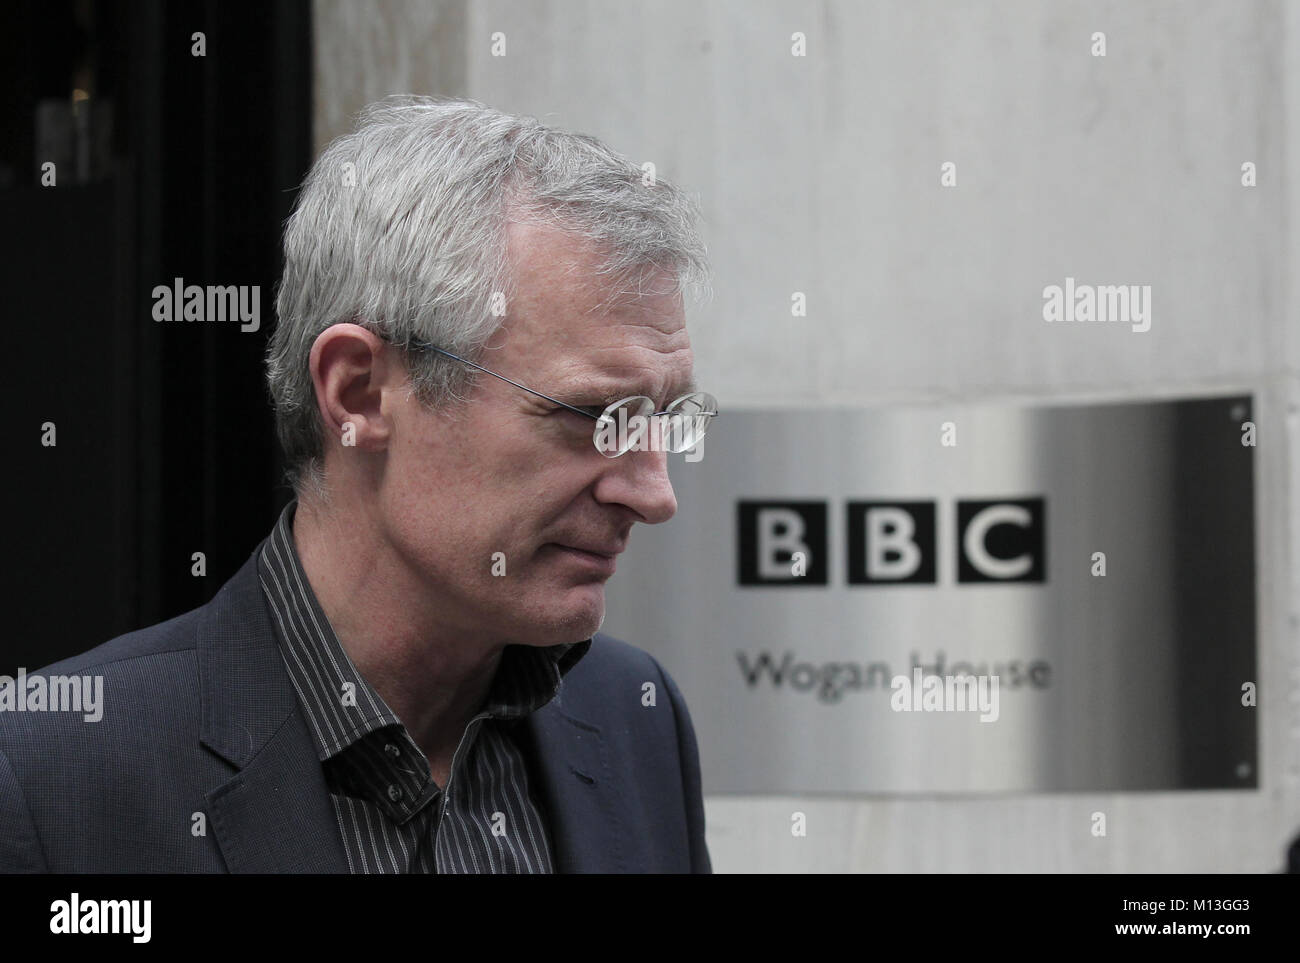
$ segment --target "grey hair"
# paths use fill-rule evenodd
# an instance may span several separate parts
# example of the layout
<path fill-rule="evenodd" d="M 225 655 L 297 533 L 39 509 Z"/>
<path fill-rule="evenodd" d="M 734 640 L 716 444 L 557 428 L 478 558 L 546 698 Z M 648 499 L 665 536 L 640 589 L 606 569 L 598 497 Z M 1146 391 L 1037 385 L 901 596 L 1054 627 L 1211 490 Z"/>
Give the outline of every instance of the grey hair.
<path fill-rule="evenodd" d="M 605 304 L 646 293 L 641 286 L 655 269 L 674 277 L 674 289 L 655 292 L 697 298 L 711 295 L 707 251 L 699 233 L 698 200 L 631 163 L 595 138 L 549 127 L 532 117 L 510 115 L 472 100 L 399 96 L 365 107 L 354 130 L 329 143 L 305 180 L 284 236 L 285 266 L 277 297 L 278 321 L 266 353 L 268 387 L 275 406 L 276 431 L 286 459 L 286 477 L 299 496 L 307 492 L 328 501 L 323 468 L 324 436 L 309 368 L 310 351 L 317 336 L 333 324 L 353 321 L 398 346 L 418 337 L 475 362 L 502 322 L 499 297 L 510 303 L 515 292 L 504 236 L 510 220 L 553 224 L 589 242 L 600 257 L 600 275 L 613 294 Z M 407 353 L 411 389 L 428 408 L 458 404 L 474 380 L 474 370 L 426 351 Z"/>

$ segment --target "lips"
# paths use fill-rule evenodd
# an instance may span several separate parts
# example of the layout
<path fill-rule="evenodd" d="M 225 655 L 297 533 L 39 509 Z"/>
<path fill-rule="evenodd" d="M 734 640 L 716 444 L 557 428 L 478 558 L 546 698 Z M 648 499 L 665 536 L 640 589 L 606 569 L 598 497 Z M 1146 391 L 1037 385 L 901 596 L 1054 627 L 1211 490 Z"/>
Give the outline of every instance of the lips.
<path fill-rule="evenodd" d="M 615 558 L 626 550 L 628 541 L 626 534 L 621 540 L 599 541 L 576 540 L 572 542 L 561 542 L 557 540 L 551 543 L 559 547 L 571 549 L 608 559 Z"/>
<path fill-rule="evenodd" d="M 552 547 L 574 563 L 578 564 L 590 574 L 604 580 L 614 575 L 617 563 L 616 558 L 622 551 L 622 547 L 605 545 L 581 547 L 556 542 L 550 543 Z"/>
<path fill-rule="evenodd" d="M 555 543 L 562 547 L 584 552 L 605 558 L 611 559 L 622 553 L 623 548 L 615 546 L 592 546 L 576 545 L 561 543 Z"/>

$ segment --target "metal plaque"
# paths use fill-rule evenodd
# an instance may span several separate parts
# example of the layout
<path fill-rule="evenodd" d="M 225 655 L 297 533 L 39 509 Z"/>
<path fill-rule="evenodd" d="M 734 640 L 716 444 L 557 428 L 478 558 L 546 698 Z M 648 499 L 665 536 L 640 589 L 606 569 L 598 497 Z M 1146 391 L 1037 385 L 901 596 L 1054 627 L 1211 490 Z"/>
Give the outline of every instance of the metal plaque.
<path fill-rule="evenodd" d="M 1256 788 L 1257 768 L 1252 397 L 1057 407 L 986 407 L 722 412 L 693 460 L 669 455 L 679 512 L 664 526 L 638 526 L 609 586 L 606 631 L 651 651 L 678 680 L 696 726 L 706 793 L 953 793 Z"/>

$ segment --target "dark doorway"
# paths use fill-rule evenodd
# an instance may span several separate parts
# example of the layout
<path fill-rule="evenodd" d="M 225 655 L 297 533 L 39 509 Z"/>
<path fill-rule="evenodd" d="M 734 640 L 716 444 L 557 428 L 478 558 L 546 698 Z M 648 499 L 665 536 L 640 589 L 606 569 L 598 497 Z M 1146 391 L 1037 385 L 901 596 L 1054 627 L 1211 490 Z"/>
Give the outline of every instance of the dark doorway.
<path fill-rule="evenodd" d="M 5 102 L 0 117 L 0 209 L 5 227 L 4 288 L 17 410 L 9 420 L 9 478 L 5 544 L 11 559 L 3 593 L 12 620 L 0 646 L 0 673 L 37 668 L 126 632 L 170 618 L 207 601 L 263 539 L 290 493 L 283 484 L 261 361 L 274 319 L 274 293 L 281 266 L 280 232 L 311 159 L 310 3 L 304 0 L 260 4 L 27 0 L 8 6 L 0 46 Z M 181 284 L 257 291 L 258 325 L 215 317 L 155 321 L 155 288 L 172 286 Z M 207 574 L 195 575 L 195 553 L 203 553 Z"/>

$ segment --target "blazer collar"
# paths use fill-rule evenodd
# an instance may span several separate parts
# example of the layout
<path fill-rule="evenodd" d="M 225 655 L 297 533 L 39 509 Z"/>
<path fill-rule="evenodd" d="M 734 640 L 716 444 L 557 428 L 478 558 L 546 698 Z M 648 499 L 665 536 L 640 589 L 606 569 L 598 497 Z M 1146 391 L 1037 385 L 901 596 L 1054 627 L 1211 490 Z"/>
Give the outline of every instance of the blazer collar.
<path fill-rule="evenodd" d="M 199 624 L 198 658 L 201 699 L 201 742 L 237 769 L 235 775 L 208 793 L 209 823 L 231 872 L 275 873 L 298 872 L 349 872 L 336 817 L 313 742 L 305 726 L 272 629 L 257 573 L 259 547 L 205 607 Z"/>

